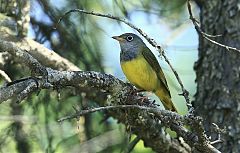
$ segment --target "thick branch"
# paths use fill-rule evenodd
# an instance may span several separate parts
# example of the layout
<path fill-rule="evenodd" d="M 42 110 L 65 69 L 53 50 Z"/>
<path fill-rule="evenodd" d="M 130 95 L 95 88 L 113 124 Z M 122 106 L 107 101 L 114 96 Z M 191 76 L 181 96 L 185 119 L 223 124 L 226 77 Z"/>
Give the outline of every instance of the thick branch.
<path fill-rule="evenodd" d="M 5 51 L 12 55 L 12 56 L 16 58 L 16 59 L 21 61 L 21 63 L 25 63 L 28 68 L 30 68 L 33 73 L 40 75 L 46 75 L 46 71 L 44 67 L 34 58 L 29 54 L 27 54 L 14 44 L 6 41 L 4 41 L 0 39 L 0 52 L 5 52 Z"/>
<path fill-rule="evenodd" d="M 25 90 L 30 89 L 31 91 L 29 92 L 32 92 L 36 90 L 37 89 L 37 85 L 35 81 L 31 79 L 28 79 L 28 80 L 17 83 L 10 86 L 2 87 L 0 89 L 0 103 L 2 103 L 2 102 L 14 97 L 17 97 L 22 94 L 19 93 L 21 93 Z M 18 99 L 20 100 L 20 97 L 22 97 L 21 95 Z"/>
<path fill-rule="evenodd" d="M 43 65 L 49 67 L 60 70 L 65 70 L 80 71 L 80 69 L 68 60 L 62 57 L 58 54 L 52 50 L 48 49 L 41 44 L 31 39 L 27 38 L 20 38 L 15 36 L 17 35 L 15 32 L 16 28 L 15 21 L 11 18 L 0 14 L 2 17 L 0 20 L 0 39 L 5 40 L 5 41 L 14 43 L 20 48 L 28 52 L 35 58 Z M 1 61 L 3 60 L 1 56 Z M 7 59 L 10 60 L 12 59 Z M 2 64 L 1 62 L 0 65 Z"/>
<path fill-rule="evenodd" d="M 53 51 L 46 48 L 41 44 L 40 44 L 37 42 L 28 38 L 25 38 L 20 41 L 17 42 L 17 44 L 20 48 L 25 50 L 31 54 L 34 58 L 38 59 L 38 60 L 42 65 L 56 69 L 61 70 L 67 70 L 76 71 L 80 71 L 80 69 L 68 60 L 60 56 L 60 55 Z"/>

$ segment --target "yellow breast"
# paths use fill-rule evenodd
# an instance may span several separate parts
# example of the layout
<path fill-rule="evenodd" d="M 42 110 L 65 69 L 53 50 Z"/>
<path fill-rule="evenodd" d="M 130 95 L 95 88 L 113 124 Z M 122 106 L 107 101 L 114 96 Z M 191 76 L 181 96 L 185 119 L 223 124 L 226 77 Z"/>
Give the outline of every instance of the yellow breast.
<path fill-rule="evenodd" d="M 157 89 L 159 84 L 159 81 L 155 72 L 147 62 L 143 56 L 141 56 L 129 61 L 122 61 L 121 64 L 122 69 L 125 75 L 129 81 L 137 87 L 143 89 L 147 91 L 153 91 Z"/>

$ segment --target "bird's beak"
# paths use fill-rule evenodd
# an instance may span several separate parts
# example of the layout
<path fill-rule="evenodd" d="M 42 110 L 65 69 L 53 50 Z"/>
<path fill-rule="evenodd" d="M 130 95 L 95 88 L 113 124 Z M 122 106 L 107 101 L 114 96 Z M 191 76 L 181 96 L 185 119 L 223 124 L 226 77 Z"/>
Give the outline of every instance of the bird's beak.
<path fill-rule="evenodd" d="M 114 36 L 111 38 L 115 39 L 120 42 L 122 42 L 126 39 L 119 37 L 121 36 Z"/>

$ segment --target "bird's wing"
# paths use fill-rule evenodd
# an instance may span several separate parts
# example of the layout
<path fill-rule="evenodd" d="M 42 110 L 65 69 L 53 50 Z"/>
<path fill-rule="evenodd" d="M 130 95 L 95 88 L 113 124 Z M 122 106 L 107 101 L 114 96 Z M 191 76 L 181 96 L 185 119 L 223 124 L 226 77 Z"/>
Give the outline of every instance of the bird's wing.
<path fill-rule="evenodd" d="M 161 81 L 164 86 L 166 90 L 169 94 L 170 98 L 171 96 L 170 91 L 168 87 L 166 79 L 162 70 L 156 58 L 149 48 L 145 47 L 142 50 L 142 54 L 143 56 L 153 69 L 155 71 L 156 71 L 158 79 Z"/>

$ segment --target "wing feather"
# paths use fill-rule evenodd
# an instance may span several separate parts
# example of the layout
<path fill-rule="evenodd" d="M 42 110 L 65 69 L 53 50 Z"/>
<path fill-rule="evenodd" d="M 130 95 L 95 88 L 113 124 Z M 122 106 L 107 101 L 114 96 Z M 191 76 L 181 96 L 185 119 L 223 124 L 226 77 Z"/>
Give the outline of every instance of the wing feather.
<path fill-rule="evenodd" d="M 171 98 L 171 96 L 170 91 L 168 87 L 166 79 L 162 70 L 156 58 L 149 48 L 145 47 L 142 50 L 142 54 L 143 56 L 153 69 L 157 74 L 158 79 L 159 79 L 168 93 Z"/>

